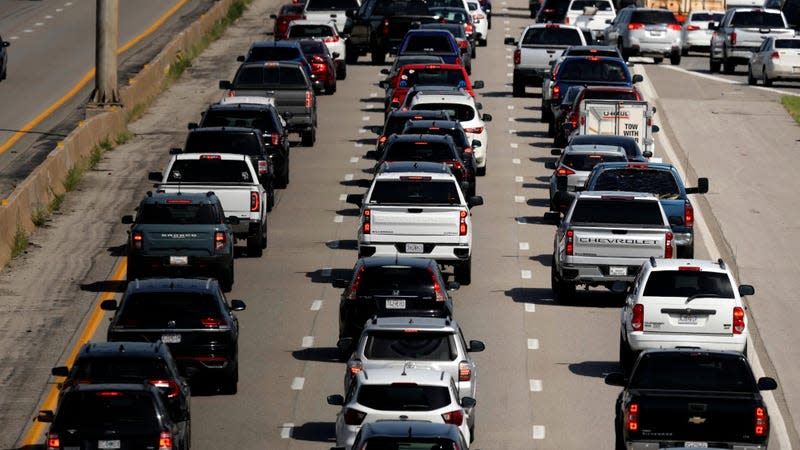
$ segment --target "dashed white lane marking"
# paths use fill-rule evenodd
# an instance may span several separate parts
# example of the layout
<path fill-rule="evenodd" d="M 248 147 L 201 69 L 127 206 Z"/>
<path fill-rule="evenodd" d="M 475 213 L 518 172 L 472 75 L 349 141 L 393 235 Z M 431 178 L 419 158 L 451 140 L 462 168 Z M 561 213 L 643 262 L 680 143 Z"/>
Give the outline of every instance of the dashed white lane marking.
<path fill-rule="evenodd" d="M 29 29 L 24 29 L 23 32 L 26 33 L 31 33 L 35 30 Z"/>
<path fill-rule="evenodd" d="M 505 31 L 510 31 L 510 27 L 505 27 Z"/>
<path fill-rule="evenodd" d="M 360 134 L 364 134 L 368 132 L 370 130 L 364 129 L 366 128 L 362 128 L 358 130 L 359 135 Z"/>
<path fill-rule="evenodd" d="M 520 183 L 524 182 L 524 177 L 522 176 L 515 176 L 515 182 Z"/>
<path fill-rule="evenodd" d="M 53 16 L 51 15 L 47 15 L 44 17 L 46 20 L 53 19 Z"/>
<path fill-rule="evenodd" d="M 509 144 L 511 148 L 518 148 L 518 143 L 511 143 Z"/>
<path fill-rule="evenodd" d="M 507 109 L 509 110 L 513 110 L 515 109 L 514 105 L 507 105 Z"/>
<path fill-rule="evenodd" d="M 507 67 L 511 68 L 512 66 L 513 68 L 513 64 L 511 63 L 507 63 Z M 514 105 L 510 105 L 508 106 L 512 106 Z"/>
<path fill-rule="evenodd" d="M 524 203 L 525 201 L 525 197 L 523 196 L 514 196 L 514 201 L 517 203 Z"/>
<path fill-rule="evenodd" d="M 532 277 L 532 272 L 529 270 L 521 270 L 521 278 L 524 279 L 531 279 Z"/>
<path fill-rule="evenodd" d="M 339 199 L 339 201 L 346 201 L 347 199 L 347 194 L 340 194 Z"/>
<path fill-rule="evenodd" d="M 371 94 L 370 92 L 370 97 L 373 98 L 378 97 L 378 93 L 374 92 L 372 92 Z"/>
<path fill-rule="evenodd" d="M 527 348 L 530 350 L 538 350 L 539 348 L 539 340 L 534 338 L 532 339 L 528 339 L 527 342 Z"/>
<path fill-rule="evenodd" d="M 537 440 L 541 440 L 545 439 L 545 427 L 541 425 L 534 425 L 533 428 L 533 439 Z"/>
<path fill-rule="evenodd" d="M 530 379 L 529 381 L 530 391 L 533 392 L 541 392 L 543 388 L 542 384 L 542 380 L 534 379 Z"/>
<path fill-rule="evenodd" d="M 70 2 L 67 2 L 66 1 L 65 6 L 70 6 L 74 3 Z"/>
<path fill-rule="evenodd" d="M 354 143 L 354 145 L 356 148 L 360 148 L 364 146 L 365 145 L 361 142 L 358 142 Z"/>
<path fill-rule="evenodd" d="M 44 26 L 44 22 L 38 22 L 33 25 L 37 26 Z"/>
<path fill-rule="evenodd" d="M 507 122 L 513 122 L 517 120 L 513 117 L 509 117 L 507 120 L 509 121 Z"/>
<path fill-rule="evenodd" d="M 531 303 L 526 303 L 525 306 L 525 311 L 529 313 L 535 313 L 536 311 L 535 304 Z"/>
<path fill-rule="evenodd" d="M 518 131 L 514 129 L 510 129 L 508 130 L 509 134 L 516 134 L 517 132 Z"/>
<path fill-rule="evenodd" d="M 368 121 L 370 120 L 370 116 L 362 116 L 362 121 Z"/>
<path fill-rule="evenodd" d="M 337 223 L 343 223 L 343 216 L 339 215 L 336 215 L 334 218 L 334 222 Z"/>
<path fill-rule="evenodd" d="M 526 251 L 530 249 L 530 246 L 528 242 L 519 242 L 519 250 Z"/>
<path fill-rule="evenodd" d="M 350 163 L 358 163 L 358 162 L 360 158 L 356 156 L 350 158 Z"/>
<path fill-rule="evenodd" d="M 330 277 L 332 269 L 328 267 L 329 268 L 325 268 L 321 269 L 321 273 L 322 277 Z"/>
<path fill-rule="evenodd" d="M 344 180 L 347 181 L 352 181 L 354 177 L 354 174 L 347 174 L 344 176 Z"/>
<path fill-rule="evenodd" d="M 301 347 L 304 348 L 309 348 L 313 346 L 314 341 L 314 337 L 312 336 L 306 336 L 302 338 Z"/>
<path fill-rule="evenodd" d="M 294 423 L 284 423 L 281 427 L 281 432 L 280 434 L 282 439 L 288 439 L 291 437 L 294 426 Z"/>
<path fill-rule="evenodd" d="M 505 20 L 502 22 L 506 25 L 510 24 L 510 21 L 509 20 Z"/>
<path fill-rule="evenodd" d="M 291 385 L 291 389 L 294 390 L 302 390 L 304 386 L 305 378 L 301 377 L 295 377 L 292 382 Z"/>
<path fill-rule="evenodd" d="M 511 54 L 507 54 L 506 57 L 506 59 L 512 59 L 512 55 Z"/>
<path fill-rule="evenodd" d="M 61 13 L 59 12 L 63 12 L 63 8 L 57 8 L 55 11 Z"/>
<path fill-rule="evenodd" d="M 519 165 L 521 162 L 519 158 L 513 158 L 512 161 L 513 164 Z"/>
<path fill-rule="evenodd" d="M 507 73 L 507 77 L 513 77 L 513 73 L 512 72 L 508 72 L 510 73 Z"/>
<path fill-rule="evenodd" d="M 17 40 L 20 38 L 17 36 L 12 36 L 8 38 L 10 39 L 9 40 L 15 41 L 13 40 Z"/>
<path fill-rule="evenodd" d="M 323 301 L 321 300 L 314 300 L 311 305 L 310 308 L 311 311 L 319 311 L 321 308 Z"/>

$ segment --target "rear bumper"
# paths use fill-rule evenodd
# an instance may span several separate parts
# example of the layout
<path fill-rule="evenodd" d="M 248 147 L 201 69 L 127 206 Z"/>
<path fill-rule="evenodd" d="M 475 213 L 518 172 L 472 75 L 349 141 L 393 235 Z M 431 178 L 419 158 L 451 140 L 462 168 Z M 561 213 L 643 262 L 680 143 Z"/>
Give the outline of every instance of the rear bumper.
<path fill-rule="evenodd" d="M 606 264 L 563 264 L 559 270 L 562 280 L 583 284 L 591 284 L 595 283 L 600 284 L 612 283 L 617 281 L 628 282 L 632 282 L 637 272 L 641 266 L 641 263 L 635 264 L 627 263 L 618 265 Z M 626 267 L 626 275 L 610 275 L 610 267 Z"/>
<path fill-rule="evenodd" d="M 681 46 L 680 42 L 665 43 L 643 42 L 636 41 L 634 40 L 628 50 L 631 56 L 642 56 L 669 57 L 674 52 L 680 52 Z"/>
<path fill-rule="evenodd" d="M 672 333 L 635 332 L 627 334 L 628 342 L 632 350 L 639 351 L 654 349 L 694 348 L 716 351 L 726 351 L 743 352 L 746 346 L 747 338 L 746 334 L 735 335 L 731 334 L 717 335 L 699 335 Z"/>
<path fill-rule="evenodd" d="M 181 373 L 188 379 L 197 379 L 209 377 L 212 378 L 225 375 L 231 370 L 233 370 L 233 362 L 236 355 L 210 354 L 208 355 L 175 355 L 176 362 Z"/>
<path fill-rule="evenodd" d="M 128 273 L 132 272 L 139 278 L 173 276 L 186 276 L 191 277 L 206 276 L 214 278 L 219 278 L 226 269 L 233 263 L 233 254 L 222 254 L 213 256 L 188 256 L 188 263 L 184 265 L 180 265 L 170 264 L 170 255 L 160 256 L 128 255 Z"/>
<path fill-rule="evenodd" d="M 514 78 L 518 80 L 522 80 L 525 85 L 537 86 L 543 83 L 543 79 L 544 73 L 549 68 L 532 68 L 534 67 L 519 68 L 515 67 L 513 73 Z"/>
<path fill-rule="evenodd" d="M 354 340 L 353 345 L 358 344 L 358 339 L 364 328 L 366 321 L 375 316 L 381 317 L 394 316 L 435 317 L 446 317 L 452 314 L 446 302 L 441 302 L 439 309 L 415 308 L 414 300 L 410 299 L 406 301 L 408 308 L 401 310 L 388 310 L 382 306 L 378 307 L 378 302 L 384 302 L 384 300 L 369 301 L 359 300 L 342 300 L 340 304 L 339 313 L 339 337 L 352 337 Z"/>
<path fill-rule="evenodd" d="M 395 256 L 414 257 L 433 259 L 440 263 L 446 264 L 451 263 L 465 261 L 471 257 L 471 246 L 464 244 L 423 243 L 424 249 L 423 253 L 409 253 L 405 252 L 405 246 L 407 242 L 414 242 L 413 239 L 405 242 L 367 242 L 359 241 L 358 248 L 359 254 L 363 256 L 387 256 L 391 257 Z"/>
<path fill-rule="evenodd" d="M 261 224 L 257 219 L 247 218 L 249 219 L 240 218 L 239 224 L 235 225 L 231 225 L 231 227 L 235 237 L 239 239 L 248 237 L 257 236 L 260 232 Z"/>
<path fill-rule="evenodd" d="M 683 447 L 686 441 L 635 441 L 633 442 L 627 442 L 625 448 L 629 450 L 656 450 L 664 448 L 672 448 Z M 736 443 L 728 443 L 708 442 L 708 447 L 719 448 L 725 448 L 735 450 L 767 450 L 767 443 L 758 444 Z"/>
<path fill-rule="evenodd" d="M 313 128 L 315 125 L 315 121 L 311 114 L 306 114 L 302 115 L 293 115 L 290 119 L 286 120 L 287 124 L 286 128 L 291 132 L 304 131 Z"/>

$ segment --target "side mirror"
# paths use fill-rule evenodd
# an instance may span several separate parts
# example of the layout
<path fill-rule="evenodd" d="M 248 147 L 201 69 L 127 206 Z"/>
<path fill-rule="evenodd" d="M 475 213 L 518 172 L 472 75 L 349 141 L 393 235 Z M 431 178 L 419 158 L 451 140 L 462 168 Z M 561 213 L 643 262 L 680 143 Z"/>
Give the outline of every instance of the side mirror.
<path fill-rule="evenodd" d="M 651 158 L 653 156 L 653 152 L 648 150 L 643 152 L 642 155 L 645 158 Z"/>
<path fill-rule="evenodd" d="M 476 102 L 476 108 L 480 110 L 481 109 L 483 109 L 483 106 L 481 102 Z"/>
<path fill-rule="evenodd" d="M 606 24 L 610 24 L 612 23 L 612 19 L 606 19 L 605 22 Z"/>
<path fill-rule="evenodd" d="M 654 106 L 652 106 L 651 110 L 652 114 L 656 114 L 657 110 L 658 109 Z"/>
<path fill-rule="evenodd" d="M 174 148 L 170 148 L 169 153 L 171 155 L 181 154 L 182 152 L 182 148 L 176 147 L 172 147 Z"/>
<path fill-rule="evenodd" d="M 240 223 L 240 219 L 238 217 L 234 216 L 230 216 L 225 219 L 226 224 L 233 225 L 237 225 Z"/>
<path fill-rule="evenodd" d="M 506 45 L 510 45 L 514 46 L 518 45 L 517 41 L 512 37 L 508 37 L 504 39 L 504 44 Z"/>
<path fill-rule="evenodd" d="M 380 70 L 380 73 L 384 75 L 389 75 L 390 73 L 389 69 L 385 68 L 384 68 Z"/>
<path fill-rule="evenodd" d="M 53 411 L 49 410 L 43 410 L 38 413 L 37 417 L 37 421 L 45 423 L 52 423 L 54 420 L 54 415 Z"/>
<path fill-rule="evenodd" d="M 105 311 L 115 311 L 118 309 L 116 300 L 111 299 L 109 300 L 105 300 L 101 302 L 101 309 Z"/>
<path fill-rule="evenodd" d="M 555 170 L 556 168 L 555 162 L 553 161 L 549 161 L 545 162 L 545 167 L 546 169 Z"/>
<path fill-rule="evenodd" d="M 277 15 L 275 14 L 271 14 L 270 13 L 269 18 L 276 20 L 277 20 Z"/>
<path fill-rule="evenodd" d="M 751 285 L 740 285 L 738 288 L 739 295 L 742 296 L 750 296 L 755 294 L 755 290 L 753 286 Z"/>
<path fill-rule="evenodd" d="M 553 156 L 559 156 L 562 154 L 563 150 L 558 148 L 551 148 L 550 153 Z"/>
<path fill-rule="evenodd" d="M 461 406 L 466 409 L 473 408 L 476 406 L 477 402 L 474 398 L 470 397 L 463 397 L 461 400 Z"/>
<path fill-rule="evenodd" d="M 232 88 L 232 84 L 230 81 L 226 80 L 220 80 L 219 83 L 219 88 L 222 89 L 230 89 Z"/>
<path fill-rule="evenodd" d="M 454 291 L 460 289 L 460 283 L 458 282 L 448 282 L 446 288 L 449 291 Z"/>
<path fill-rule="evenodd" d="M 189 130 L 193 130 L 198 128 L 199 126 L 199 124 L 195 122 L 191 122 L 187 124 L 187 129 Z"/>
<path fill-rule="evenodd" d="M 467 202 L 469 207 L 471 208 L 475 206 L 479 206 L 484 204 L 484 201 L 482 196 L 474 196 L 469 198 Z"/>
<path fill-rule="evenodd" d="M 344 403 L 344 399 L 342 395 L 335 394 L 337 395 L 331 395 L 327 396 L 327 402 L 329 405 L 338 406 L 342 406 Z"/>
<path fill-rule="evenodd" d="M 545 221 L 555 224 L 559 224 L 561 219 L 560 214 L 558 211 L 549 211 L 545 212 L 544 217 Z"/>
<path fill-rule="evenodd" d="M 64 377 L 65 377 L 69 375 L 69 368 L 65 366 L 59 366 L 51 369 L 51 375 L 55 376 Z"/>
<path fill-rule="evenodd" d="M 230 309 L 233 311 L 242 311 L 246 309 L 246 305 L 244 301 L 236 299 L 232 299 L 230 303 Z"/>
<path fill-rule="evenodd" d="M 757 386 L 760 391 L 764 391 L 773 390 L 777 389 L 777 382 L 773 378 L 769 377 L 762 377 L 758 379 Z"/>
<path fill-rule="evenodd" d="M 332 59 L 336 59 L 340 57 L 340 54 L 337 52 L 333 52 L 332 55 Z"/>
<path fill-rule="evenodd" d="M 126 216 L 122 216 L 121 221 L 122 225 L 123 224 L 129 225 L 134 223 L 134 219 L 132 215 L 124 215 Z"/>
<path fill-rule="evenodd" d="M 469 344 L 468 352 L 475 352 L 473 353 L 481 352 L 485 350 L 485 345 L 482 341 L 476 340 L 471 340 L 470 339 Z"/>
<path fill-rule="evenodd" d="M 698 186 L 696 187 L 686 188 L 686 194 L 703 194 L 708 192 L 709 182 L 707 178 L 698 178 L 697 182 Z"/>
<path fill-rule="evenodd" d="M 489 114 L 483 114 L 482 118 L 484 122 L 491 122 L 492 120 L 492 116 Z"/>
<path fill-rule="evenodd" d="M 652 133 L 656 133 L 660 131 L 660 127 L 657 125 L 652 125 L 651 127 L 651 131 Z"/>
<path fill-rule="evenodd" d="M 388 87 L 388 83 L 384 80 L 380 81 L 379 81 L 378 85 L 380 88 L 387 89 Z"/>
<path fill-rule="evenodd" d="M 334 279 L 332 282 L 332 286 L 336 288 L 342 289 L 346 289 L 349 285 L 349 281 L 348 281 L 344 279 Z"/>
<path fill-rule="evenodd" d="M 338 340 L 336 345 L 337 349 L 344 351 L 346 351 L 352 348 L 354 339 L 351 337 L 343 337 Z"/>
<path fill-rule="evenodd" d="M 163 176 L 161 172 L 149 172 L 148 175 L 148 180 L 151 181 L 157 182 L 161 182 L 163 178 Z"/>
<path fill-rule="evenodd" d="M 356 11 L 351 9 L 352 10 L 346 10 L 345 12 L 345 16 L 348 18 L 354 18 L 355 16 Z"/>
<path fill-rule="evenodd" d="M 472 82 L 472 88 L 475 89 L 480 89 L 485 87 L 484 82 L 481 80 L 476 81 Z"/>
<path fill-rule="evenodd" d="M 710 30 L 717 30 L 718 28 L 718 23 L 714 22 L 709 22 L 708 27 L 706 27 Z"/>
<path fill-rule="evenodd" d="M 244 55 L 240 55 L 236 57 L 237 62 L 245 62 L 245 57 Z"/>
<path fill-rule="evenodd" d="M 632 83 L 636 84 L 637 83 L 642 82 L 644 79 L 642 75 L 640 74 L 634 74 L 632 78 Z"/>
<path fill-rule="evenodd" d="M 475 139 L 473 139 L 471 143 L 471 145 L 473 148 L 477 148 L 482 146 L 482 144 L 479 140 Z"/>
<path fill-rule="evenodd" d="M 627 379 L 623 373 L 614 372 L 607 375 L 604 380 L 607 385 L 624 387 L 627 383 Z"/>
<path fill-rule="evenodd" d="M 288 121 L 292 119 L 293 117 L 293 113 L 289 111 L 285 111 L 287 112 L 284 112 L 282 116 L 283 116 L 284 120 Z"/>

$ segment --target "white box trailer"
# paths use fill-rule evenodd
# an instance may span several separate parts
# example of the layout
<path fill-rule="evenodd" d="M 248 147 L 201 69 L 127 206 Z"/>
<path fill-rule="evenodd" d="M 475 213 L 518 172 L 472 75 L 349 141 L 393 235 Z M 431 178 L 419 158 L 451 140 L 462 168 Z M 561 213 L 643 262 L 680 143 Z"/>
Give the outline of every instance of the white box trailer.
<path fill-rule="evenodd" d="M 629 136 L 635 139 L 642 151 L 650 151 L 655 155 L 655 143 L 652 135 L 660 129 L 652 123 L 656 108 L 650 107 L 646 101 L 618 100 L 598 100 L 590 99 L 582 101 L 579 106 L 579 123 L 572 135 L 614 135 Z"/>

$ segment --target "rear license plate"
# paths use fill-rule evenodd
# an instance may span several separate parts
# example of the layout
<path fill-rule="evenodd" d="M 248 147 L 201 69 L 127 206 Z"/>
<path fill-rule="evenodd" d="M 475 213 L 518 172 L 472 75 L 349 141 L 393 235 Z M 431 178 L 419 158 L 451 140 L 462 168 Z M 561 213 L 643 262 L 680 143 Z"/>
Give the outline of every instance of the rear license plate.
<path fill-rule="evenodd" d="M 792 68 L 793 73 L 800 73 L 800 67 L 796 67 L 796 66 Z"/>
<path fill-rule="evenodd" d="M 120 440 L 99 440 L 98 443 L 98 449 L 120 449 L 121 445 Z"/>
<path fill-rule="evenodd" d="M 176 344 L 181 342 L 181 335 L 179 334 L 165 334 L 161 336 L 161 341 L 167 344 Z"/>
<path fill-rule="evenodd" d="M 171 265 L 188 265 L 188 256 L 170 256 L 169 263 Z"/>
<path fill-rule="evenodd" d="M 651 36 L 656 37 L 660 37 L 664 34 L 660 31 L 651 31 L 650 34 Z"/>
<path fill-rule="evenodd" d="M 609 275 L 612 276 L 627 276 L 627 267 L 623 266 L 622 267 L 616 266 L 612 266 L 610 267 L 609 268 Z"/>
<path fill-rule="evenodd" d="M 683 314 L 679 316 L 678 321 L 679 324 L 688 325 L 696 325 L 697 323 L 697 316 L 695 315 L 687 314 Z"/>
<path fill-rule="evenodd" d="M 415 243 L 408 243 L 405 245 L 405 249 L 406 253 L 423 253 L 424 249 L 423 244 Z"/>
<path fill-rule="evenodd" d="M 406 307 L 406 300 L 402 299 L 388 299 L 385 303 L 385 308 L 388 309 L 405 309 Z"/>
<path fill-rule="evenodd" d="M 696 442 L 688 441 L 684 443 L 684 447 L 687 448 L 708 448 L 708 443 L 706 442 Z"/>

